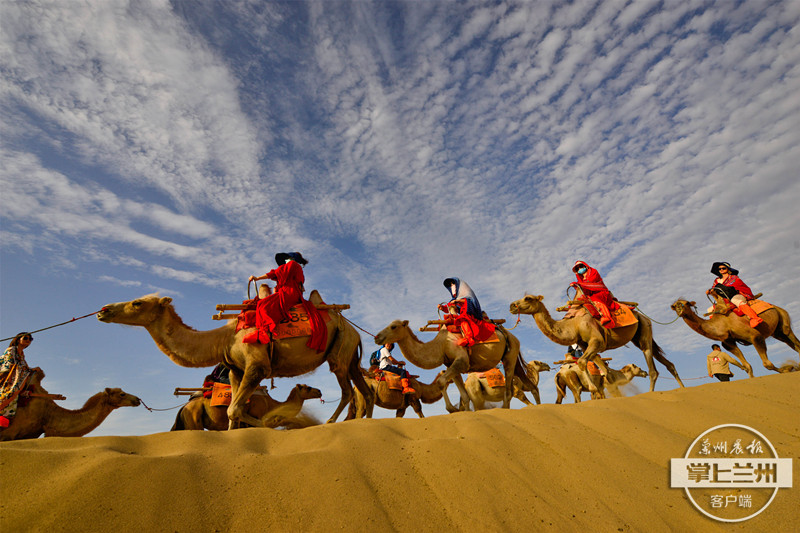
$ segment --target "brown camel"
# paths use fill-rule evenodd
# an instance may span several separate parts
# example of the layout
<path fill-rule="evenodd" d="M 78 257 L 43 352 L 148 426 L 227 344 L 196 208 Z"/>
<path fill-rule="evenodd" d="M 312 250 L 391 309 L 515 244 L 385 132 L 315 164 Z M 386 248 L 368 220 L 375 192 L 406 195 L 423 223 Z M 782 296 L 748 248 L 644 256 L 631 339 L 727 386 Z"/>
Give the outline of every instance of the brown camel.
<path fill-rule="evenodd" d="M 485 402 L 502 402 L 504 394 L 504 387 L 490 387 L 486 377 L 476 372 L 470 372 L 464 383 L 474 411 L 486 409 Z M 539 372 L 552 370 L 548 364 L 540 361 L 533 361 L 525 365 L 527 374 L 533 387 L 526 386 L 516 375 L 513 381 L 513 396 L 528 406 L 535 405 L 523 394 L 527 391 L 532 393 L 537 404 L 541 403 L 538 387 L 539 377 Z"/>
<path fill-rule="evenodd" d="M 0 441 L 37 438 L 43 434 L 47 437 L 79 437 L 87 434 L 99 426 L 109 415 L 114 410 L 120 407 L 140 405 L 141 401 L 138 397 L 127 393 L 118 388 L 107 388 L 88 399 L 82 408 L 75 411 L 58 406 L 51 398 L 32 397 L 27 405 L 19 408 L 9 427 L 0 431 Z"/>
<path fill-rule="evenodd" d="M 791 321 L 787 312 L 782 308 L 775 306 L 758 314 L 765 321 L 756 328 L 750 328 L 749 319 L 732 314 L 727 315 L 715 313 L 707 320 L 698 316 L 694 310 L 696 302 L 679 299 L 670 306 L 684 321 L 692 330 L 707 338 L 717 341 L 740 360 L 749 376 L 753 377 L 752 367 L 746 360 L 737 343 L 754 346 L 766 369 L 781 372 L 768 358 L 765 339 L 771 336 L 789 346 L 800 354 L 800 342 L 791 329 Z"/>
<path fill-rule="evenodd" d="M 431 404 L 441 399 L 443 393 L 438 381 L 438 376 L 429 384 L 424 384 L 414 377 L 409 377 L 409 385 L 416 391 L 412 394 L 403 394 L 401 390 L 390 389 L 385 381 L 377 381 L 371 374 L 364 374 L 367 384 L 375 394 L 375 405 L 382 408 L 396 410 L 396 418 L 402 418 L 410 405 L 419 418 L 424 418 L 421 406 L 422 403 Z M 358 390 L 354 389 L 354 396 L 348 411 L 347 419 L 363 418 L 365 414 L 365 400 Z"/>
<path fill-rule="evenodd" d="M 468 348 L 456 345 L 459 337 L 445 329 L 440 330 L 434 339 L 424 343 L 417 338 L 408 325 L 408 321 L 395 320 L 375 336 L 375 342 L 380 345 L 393 342 L 399 346 L 404 357 L 415 366 L 425 369 L 434 369 L 442 365 L 447 366 L 447 370 L 437 378 L 443 390 L 449 381 L 453 381 L 459 389 L 461 400 L 459 410 L 451 404 L 447 395 L 442 394 L 448 411 L 468 410 L 470 399 L 465 389 L 461 374 L 473 371 L 480 372 L 493 368 L 502 361 L 505 369 L 506 385 L 504 392 L 503 407 L 508 409 L 513 393 L 513 375 L 519 376 L 527 387 L 534 388 L 523 368 L 524 364 L 519 353 L 520 344 L 518 339 L 500 325 L 495 329 L 500 342 L 480 343 Z M 523 365 L 517 365 L 518 359 Z"/>
<path fill-rule="evenodd" d="M 236 320 L 229 321 L 226 325 L 212 330 L 198 331 L 185 325 L 172 306 L 172 299 L 152 294 L 127 302 L 108 304 L 96 316 L 103 322 L 145 327 L 162 351 L 176 364 L 187 367 L 204 367 L 225 363 L 231 370 L 232 400 L 227 412 L 231 428 L 242 422 L 257 427 L 262 425 L 262 421 L 248 414 L 246 403 L 261 381 L 266 378 L 299 376 L 312 371 L 326 361 L 337 379 L 342 391 L 340 403 L 328 422 L 334 422 L 351 399 L 351 380 L 367 399 L 367 412 L 370 417 L 374 401 L 361 373 L 359 363 L 362 346 L 359 335 L 340 313 L 329 311 L 331 320 L 327 322 L 328 342 L 325 352 L 318 352 L 305 346 L 309 337 L 297 337 L 274 340 L 271 355 L 268 345 L 243 343 L 242 339 L 249 330 L 236 331 Z M 323 303 L 317 291 L 312 291 L 309 300 L 315 304 Z"/>
<path fill-rule="evenodd" d="M 557 392 L 556 404 L 561 404 L 566 394 L 566 387 L 571 390 L 575 399 L 575 403 L 581 403 L 581 392 L 591 392 L 589 383 L 593 384 L 598 393 L 592 393 L 592 399 L 604 399 L 603 387 L 614 396 L 619 397 L 623 395 L 618 389 L 627 384 L 635 377 L 647 377 L 647 372 L 633 364 L 629 364 L 618 370 L 610 368 L 605 376 L 596 375 L 580 369 L 576 363 L 565 363 L 559 370 L 555 377 Z"/>
<path fill-rule="evenodd" d="M 282 426 L 291 428 L 306 427 L 317 423 L 310 417 L 297 418 L 306 399 L 322 398 L 321 390 L 300 384 L 292 389 L 286 401 L 282 402 L 275 400 L 264 389 L 257 389 L 251 396 L 247 406 L 249 415 L 262 421 L 262 427 L 274 428 Z M 229 423 L 226 406 L 211 406 L 211 399 L 201 396 L 192 399 L 179 410 L 174 424 L 170 431 L 187 430 L 198 430 L 223 431 L 228 429 Z"/>
<path fill-rule="evenodd" d="M 644 353 L 650 377 L 650 391 L 654 391 L 658 373 L 655 367 L 654 358 L 663 364 L 674 377 L 680 386 L 684 386 L 673 364 L 665 356 L 662 349 L 655 341 L 652 334 L 652 325 L 649 319 L 634 309 L 633 311 L 638 323 L 627 326 L 610 329 L 606 329 L 588 313 L 581 313 L 555 322 L 542 302 L 543 296 L 527 296 L 510 304 L 510 313 L 515 314 L 531 314 L 542 333 L 554 342 L 561 345 L 571 345 L 577 343 L 584 352 L 577 364 L 584 370 L 588 360 L 594 360 L 607 374 L 607 367 L 599 356 L 603 352 L 621 347 L 630 341 Z M 595 385 L 591 384 L 590 391 L 595 393 Z"/>

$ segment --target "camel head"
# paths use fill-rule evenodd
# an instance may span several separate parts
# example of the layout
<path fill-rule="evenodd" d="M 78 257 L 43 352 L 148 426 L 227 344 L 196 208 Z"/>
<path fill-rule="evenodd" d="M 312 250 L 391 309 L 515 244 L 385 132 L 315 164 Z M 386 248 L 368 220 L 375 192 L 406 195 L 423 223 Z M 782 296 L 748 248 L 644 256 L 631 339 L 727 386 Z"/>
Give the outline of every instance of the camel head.
<path fill-rule="evenodd" d="M 540 295 L 536 296 L 530 295 L 526 295 L 522 299 L 515 301 L 510 304 L 510 314 L 534 314 L 540 311 L 543 307 L 542 301 L 544 296 Z"/>
<path fill-rule="evenodd" d="M 375 340 L 376 344 L 381 345 L 398 341 L 406 335 L 408 331 L 408 321 L 394 320 L 385 328 L 375 335 Z"/>
<path fill-rule="evenodd" d="M 551 370 L 551 367 L 545 362 L 535 360 L 527 364 L 538 372 L 549 371 Z"/>
<path fill-rule="evenodd" d="M 137 397 L 131 394 L 125 392 L 119 388 L 105 388 L 104 395 L 106 396 L 108 405 L 114 408 L 129 406 L 135 407 L 141 405 L 141 400 Z"/>
<path fill-rule="evenodd" d="M 696 306 L 696 302 L 692 301 L 687 301 L 682 299 L 678 299 L 671 305 L 671 309 L 673 309 L 677 314 L 679 316 L 683 317 L 689 315 L 691 312 L 692 308 Z"/>
<path fill-rule="evenodd" d="M 313 399 L 322 399 L 322 394 L 320 390 L 309 386 L 304 384 L 297 384 L 294 388 L 300 398 L 304 400 Z"/>
<path fill-rule="evenodd" d="M 171 306 L 172 299 L 168 297 L 160 297 L 156 292 L 128 302 L 123 302 L 108 304 L 97 314 L 97 318 L 102 322 L 147 327 L 161 316 L 166 308 Z"/>
<path fill-rule="evenodd" d="M 646 377 L 648 376 L 647 372 L 642 369 L 634 364 L 628 364 L 621 369 L 621 372 L 632 377 Z"/>

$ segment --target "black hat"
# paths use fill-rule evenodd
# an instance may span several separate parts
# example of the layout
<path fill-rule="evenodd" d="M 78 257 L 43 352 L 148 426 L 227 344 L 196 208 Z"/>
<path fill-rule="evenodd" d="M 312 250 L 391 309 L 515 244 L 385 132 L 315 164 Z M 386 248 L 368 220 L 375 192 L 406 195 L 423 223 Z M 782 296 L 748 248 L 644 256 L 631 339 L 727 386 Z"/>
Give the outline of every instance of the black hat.
<path fill-rule="evenodd" d="M 731 275 L 738 275 L 739 271 L 731 267 L 730 263 L 726 262 L 716 262 L 712 264 L 711 273 L 717 276 L 721 277 L 719 270 L 719 266 L 725 266 L 728 270 Z"/>
<path fill-rule="evenodd" d="M 305 266 L 308 262 L 299 252 L 282 252 L 275 255 L 275 260 L 278 265 L 281 265 L 285 263 L 287 259 L 291 259 L 298 263 Z"/>

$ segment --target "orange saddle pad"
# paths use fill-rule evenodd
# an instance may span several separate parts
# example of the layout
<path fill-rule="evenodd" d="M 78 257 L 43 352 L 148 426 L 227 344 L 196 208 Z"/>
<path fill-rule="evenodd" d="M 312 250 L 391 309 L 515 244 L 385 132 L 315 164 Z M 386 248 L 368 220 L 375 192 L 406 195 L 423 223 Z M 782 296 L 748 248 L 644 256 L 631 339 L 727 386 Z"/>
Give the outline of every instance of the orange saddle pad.
<path fill-rule="evenodd" d="M 479 378 L 486 378 L 488 387 L 501 387 L 505 386 L 505 378 L 502 372 L 498 368 L 494 368 L 484 372 L 476 373 Z"/>
<path fill-rule="evenodd" d="M 402 382 L 401 381 L 401 377 L 393 373 L 384 371 L 383 373 L 384 381 L 387 387 L 391 390 L 403 390 Z"/>
<path fill-rule="evenodd" d="M 274 333 L 275 338 L 280 339 L 298 337 L 311 336 L 312 332 L 312 328 L 310 320 L 306 311 L 302 304 L 297 304 L 289 310 L 289 318 L 279 322 Z M 327 310 L 319 310 L 325 322 L 330 320 Z"/>
<path fill-rule="evenodd" d="M 629 307 L 623 304 L 619 304 L 619 306 L 617 310 L 611 312 L 613 318 L 615 322 L 615 328 L 623 327 L 632 325 L 638 322 L 636 317 Z"/>
<path fill-rule="evenodd" d="M 228 406 L 231 404 L 232 396 L 232 392 L 231 385 L 215 382 L 212 387 L 211 406 Z"/>

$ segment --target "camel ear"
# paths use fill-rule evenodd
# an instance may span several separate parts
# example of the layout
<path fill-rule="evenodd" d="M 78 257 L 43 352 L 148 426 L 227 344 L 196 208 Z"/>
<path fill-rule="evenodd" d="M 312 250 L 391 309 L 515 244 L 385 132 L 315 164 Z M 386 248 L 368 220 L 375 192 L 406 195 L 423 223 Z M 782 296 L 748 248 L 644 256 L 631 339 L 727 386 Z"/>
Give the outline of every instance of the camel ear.
<path fill-rule="evenodd" d="M 693 306 L 693 307 L 696 306 L 696 302 L 694 301 L 690 301 L 692 302 L 688 302 L 688 305 Z"/>
<path fill-rule="evenodd" d="M 404 327 L 407 327 L 409 323 L 409 321 L 408 320 L 404 320 L 402 323 Z"/>
<path fill-rule="evenodd" d="M 170 297 L 161 297 L 159 301 L 162 306 L 164 306 L 168 305 L 172 302 L 172 298 Z"/>
<path fill-rule="evenodd" d="M 105 388 L 104 392 L 106 393 L 104 394 L 110 395 L 112 390 L 111 388 Z"/>
<path fill-rule="evenodd" d="M 543 295 L 536 295 L 538 296 L 534 296 L 534 300 L 535 299 L 539 301 L 542 301 L 543 299 Z"/>

